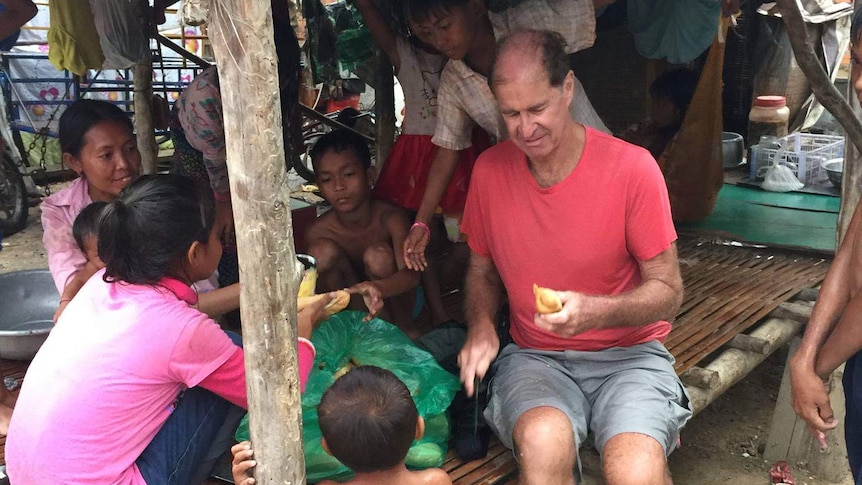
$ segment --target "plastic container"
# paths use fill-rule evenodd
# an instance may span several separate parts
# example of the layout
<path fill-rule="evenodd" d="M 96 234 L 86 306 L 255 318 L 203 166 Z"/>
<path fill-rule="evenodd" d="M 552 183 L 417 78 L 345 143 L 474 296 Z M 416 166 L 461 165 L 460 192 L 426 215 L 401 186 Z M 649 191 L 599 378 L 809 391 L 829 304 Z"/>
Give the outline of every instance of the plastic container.
<path fill-rule="evenodd" d="M 788 124 L 790 112 L 786 105 L 786 98 L 783 96 L 758 96 L 755 101 L 749 114 L 749 126 L 747 142 L 749 146 L 756 144 L 760 140 L 762 136 L 773 136 L 777 138 L 788 136 Z"/>
<path fill-rule="evenodd" d="M 808 186 L 827 177 L 822 165 L 822 161 L 844 157 L 844 137 L 840 136 L 802 133 L 795 133 L 772 142 L 761 143 L 751 147 L 751 155 L 749 160 L 750 170 L 749 179 L 761 182 L 768 166 L 774 163 L 788 165 L 800 181 Z"/>

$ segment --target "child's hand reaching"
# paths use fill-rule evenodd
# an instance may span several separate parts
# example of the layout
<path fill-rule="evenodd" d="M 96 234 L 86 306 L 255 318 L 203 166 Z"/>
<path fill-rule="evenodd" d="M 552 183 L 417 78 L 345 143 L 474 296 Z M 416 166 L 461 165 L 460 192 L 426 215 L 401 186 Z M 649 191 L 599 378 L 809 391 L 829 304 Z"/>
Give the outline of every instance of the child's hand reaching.
<path fill-rule="evenodd" d="M 383 298 L 379 289 L 375 283 L 369 281 L 365 281 L 346 289 L 347 293 L 362 295 L 365 304 L 370 314 L 364 318 L 364 321 L 369 321 L 376 316 L 383 307 Z"/>
<path fill-rule="evenodd" d="M 335 292 L 331 292 L 326 294 L 321 298 L 298 312 L 297 331 L 299 337 L 310 339 L 314 328 L 322 321 L 327 319 L 329 316 L 325 308 L 333 299 Z"/>
<path fill-rule="evenodd" d="M 256 462 L 253 458 L 253 450 L 251 449 L 249 441 L 244 441 L 235 445 L 230 449 L 233 456 L 232 467 L 232 473 L 234 481 L 236 485 L 252 485 L 257 482 L 252 476 L 252 469 L 256 466 Z"/>

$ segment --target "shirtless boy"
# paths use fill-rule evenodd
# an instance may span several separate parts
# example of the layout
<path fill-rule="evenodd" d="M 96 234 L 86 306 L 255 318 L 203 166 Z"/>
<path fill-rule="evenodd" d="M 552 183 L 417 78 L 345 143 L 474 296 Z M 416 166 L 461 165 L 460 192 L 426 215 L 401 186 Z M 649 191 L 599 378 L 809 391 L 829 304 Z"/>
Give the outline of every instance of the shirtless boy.
<path fill-rule="evenodd" d="M 412 323 L 413 291 L 419 283 L 420 273 L 406 268 L 403 258 L 401 248 L 412 223 L 403 209 L 389 203 L 372 199 L 368 173 L 371 161 L 368 146 L 363 138 L 353 132 L 338 130 L 322 136 L 312 150 L 311 156 L 322 196 L 331 204 L 332 210 L 320 217 L 309 231 L 307 237 L 309 252 L 317 261 L 319 292 L 332 291 L 345 288 L 351 293 L 362 297 L 371 317 L 378 316 L 397 325 L 414 339 L 418 334 Z M 354 308 L 358 302 L 351 302 Z"/>

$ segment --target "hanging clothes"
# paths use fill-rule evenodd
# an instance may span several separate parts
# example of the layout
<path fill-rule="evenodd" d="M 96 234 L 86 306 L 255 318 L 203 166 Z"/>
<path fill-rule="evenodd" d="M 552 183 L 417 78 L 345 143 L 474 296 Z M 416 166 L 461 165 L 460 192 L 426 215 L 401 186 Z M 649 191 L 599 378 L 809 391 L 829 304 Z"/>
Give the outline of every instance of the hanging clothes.
<path fill-rule="evenodd" d="M 627 0 L 627 16 L 630 31 L 634 34 L 636 48 L 642 56 L 653 59 L 664 58 L 671 64 L 681 64 L 691 61 L 708 48 L 716 34 L 716 19 L 721 13 L 721 0 Z"/>
<path fill-rule="evenodd" d="M 725 45 L 716 35 L 701 74 L 698 84 L 679 131 L 659 158 L 658 162 L 667 184 L 674 222 L 694 222 L 705 218 L 711 214 L 723 182 L 722 142 L 722 74 Z"/>
<path fill-rule="evenodd" d="M 88 2 L 61 0 L 49 0 L 50 24 L 48 33 L 49 53 L 49 61 L 59 70 L 68 70 L 73 73 L 81 76 L 85 75 L 88 69 L 101 69 L 104 59 L 92 11 Z"/>
<path fill-rule="evenodd" d="M 140 2 L 136 0 L 89 0 L 105 61 L 102 66 L 103 69 L 121 69 L 130 68 L 144 58 L 147 53 L 149 38 L 145 33 Z"/>

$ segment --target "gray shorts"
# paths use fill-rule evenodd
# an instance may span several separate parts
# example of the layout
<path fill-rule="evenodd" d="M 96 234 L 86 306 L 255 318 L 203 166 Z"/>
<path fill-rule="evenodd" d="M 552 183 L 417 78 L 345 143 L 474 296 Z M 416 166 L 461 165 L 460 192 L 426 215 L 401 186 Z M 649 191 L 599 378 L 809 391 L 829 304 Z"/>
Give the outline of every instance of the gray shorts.
<path fill-rule="evenodd" d="M 647 435 L 659 441 L 668 456 L 677 445 L 680 430 L 691 416 L 688 395 L 673 368 L 674 358 L 659 342 L 653 341 L 631 347 L 617 347 L 596 352 L 574 351 L 546 351 L 520 348 L 514 342 L 503 349 L 492 366 L 488 405 L 484 415 L 491 428 L 506 446 L 513 450 L 513 429 L 521 414 L 535 407 L 554 407 L 567 415 L 573 427 L 575 442 L 579 447 L 586 440 L 588 431 L 593 433 L 596 447 L 600 453 L 609 439 L 617 434 L 633 432 Z"/>

